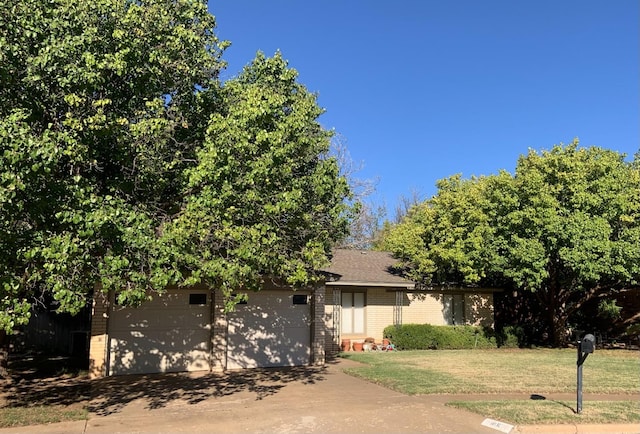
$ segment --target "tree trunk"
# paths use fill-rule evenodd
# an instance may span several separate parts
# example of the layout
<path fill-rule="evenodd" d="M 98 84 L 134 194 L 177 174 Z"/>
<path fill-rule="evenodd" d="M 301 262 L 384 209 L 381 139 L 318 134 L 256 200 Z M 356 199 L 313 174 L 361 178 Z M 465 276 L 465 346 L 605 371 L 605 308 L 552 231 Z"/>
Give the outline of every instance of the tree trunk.
<path fill-rule="evenodd" d="M 556 311 L 551 313 L 551 324 L 553 343 L 554 347 L 562 347 L 566 346 L 568 337 L 566 333 L 567 316 L 564 311 L 560 312 Z"/>
<path fill-rule="evenodd" d="M 562 347 L 566 345 L 567 341 L 566 329 L 568 317 L 568 313 L 565 304 L 569 294 L 563 289 L 559 275 L 559 269 L 553 265 L 549 271 L 549 280 L 547 306 L 550 320 L 549 324 L 551 328 L 552 338 L 552 343 L 554 347 Z"/>
<path fill-rule="evenodd" d="M 566 345 L 566 325 L 568 317 L 564 304 L 564 298 L 558 279 L 558 271 L 555 267 L 550 270 L 550 281 L 546 291 L 543 292 L 545 300 L 542 301 L 546 304 L 547 309 L 549 325 L 551 333 L 551 344 L 555 347 L 561 347 Z"/>

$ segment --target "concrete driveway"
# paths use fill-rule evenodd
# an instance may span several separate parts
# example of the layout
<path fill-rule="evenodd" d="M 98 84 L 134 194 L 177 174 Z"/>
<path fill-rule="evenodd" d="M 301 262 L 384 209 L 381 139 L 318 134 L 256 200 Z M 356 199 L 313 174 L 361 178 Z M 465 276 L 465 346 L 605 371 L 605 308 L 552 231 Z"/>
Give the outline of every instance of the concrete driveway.
<path fill-rule="evenodd" d="M 91 413 L 88 421 L 72 422 L 0 430 L 3 433 L 31 432 L 46 433 L 152 433 L 166 432 L 213 433 L 245 432 L 258 433 L 300 433 L 408 432 L 497 433 L 492 429 L 482 426 L 483 417 L 467 412 L 446 407 L 444 397 L 407 396 L 344 374 L 341 369 L 354 363 L 345 359 L 328 363 L 324 368 L 298 368 L 271 370 L 252 370 L 221 375 L 211 374 L 175 374 L 113 377 L 91 381 L 90 389 L 62 390 L 58 384 L 58 390 L 50 390 L 48 402 L 61 402 L 81 399 L 86 392 Z M 38 393 L 31 388 L 35 399 L 45 399 L 45 391 Z"/>
<path fill-rule="evenodd" d="M 344 374 L 341 368 L 350 362 L 342 360 L 323 369 L 296 368 L 289 370 L 259 370 L 248 377 L 246 372 L 233 374 L 230 383 L 195 394 L 187 392 L 181 399 L 174 399 L 154 408 L 154 399 L 143 399 L 132 402 L 116 415 L 90 418 L 88 432 L 148 432 L 150 418 L 156 426 L 150 431 L 191 432 L 317 433 L 390 432 L 496 432 L 480 425 L 483 417 L 445 407 L 442 401 L 407 396 Z"/>
<path fill-rule="evenodd" d="M 407 396 L 344 374 L 342 368 L 357 365 L 352 361 L 339 359 L 322 368 L 301 368 L 244 371 L 225 374 L 174 374 L 112 377 L 90 381 L 77 379 L 44 381 L 39 379 L 21 381 L 11 388 L 11 396 L 22 403 L 46 405 L 55 403 L 72 406 L 88 405 L 91 413 L 88 420 L 18 428 L 0 429 L 0 433 L 90 433 L 355 433 L 359 432 L 428 433 L 496 433 L 501 432 L 481 425 L 485 417 L 444 406 L 446 402 L 454 399 L 475 399 L 469 395 L 458 397 L 446 395 Z M 640 424 L 629 425 L 559 426 L 539 426 L 517 427 L 511 433 L 593 433 L 598 432 L 639 433 Z"/>

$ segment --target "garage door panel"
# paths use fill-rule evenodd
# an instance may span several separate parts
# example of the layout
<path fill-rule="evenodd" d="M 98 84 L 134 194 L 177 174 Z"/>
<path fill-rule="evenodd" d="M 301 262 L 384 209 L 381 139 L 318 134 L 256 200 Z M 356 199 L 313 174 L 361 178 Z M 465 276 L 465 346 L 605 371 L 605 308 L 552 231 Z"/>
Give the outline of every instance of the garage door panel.
<path fill-rule="evenodd" d="M 257 306 L 249 306 L 243 305 L 237 307 L 235 312 L 230 313 L 230 317 L 234 320 L 242 319 L 243 320 L 240 324 L 244 324 L 255 327 L 261 326 L 268 327 L 270 330 L 278 328 L 278 329 L 294 327 L 308 327 L 310 319 L 309 306 L 305 305 L 290 306 L 285 308 L 280 308 Z"/>
<path fill-rule="evenodd" d="M 261 367 L 296 366 L 305 365 L 309 363 L 310 359 L 310 351 L 308 333 L 300 333 L 299 337 L 291 336 L 284 337 L 275 333 L 271 335 L 256 335 L 250 339 L 229 339 L 227 362 L 228 369 L 252 368 Z"/>
<path fill-rule="evenodd" d="M 268 291 L 261 293 L 250 294 L 248 304 L 236 306 L 236 312 L 230 313 L 228 317 L 227 362 L 227 369 L 307 365 L 310 361 L 310 330 L 311 318 L 309 304 L 293 305 L 292 300 L 293 293 L 289 291 L 276 293 Z"/>
<path fill-rule="evenodd" d="M 201 330 L 181 330 L 175 330 L 173 334 L 160 330 L 132 330 L 113 333 L 112 340 L 118 340 L 121 348 L 126 345 L 134 347 L 141 350 L 155 350 L 164 349 L 165 352 L 188 348 L 198 349 L 202 350 L 207 348 L 207 342 L 202 339 L 204 335 Z"/>
<path fill-rule="evenodd" d="M 133 312 L 131 311 L 122 311 L 116 315 L 112 315 L 112 321 L 113 325 L 112 330 L 116 331 L 120 330 L 139 329 L 168 330 L 182 329 L 189 325 L 202 325 L 198 328 L 209 329 L 210 327 L 207 322 L 209 318 L 209 314 L 200 308 L 187 311 L 181 310 L 168 311 L 158 310 L 146 310 Z"/>
<path fill-rule="evenodd" d="M 174 337 L 169 337 L 160 331 L 143 333 L 139 331 L 131 331 L 127 337 L 124 333 L 115 335 L 111 339 L 111 373 L 115 375 L 122 374 L 127 374 L 208 370 L 209 366 L 207 345 L 202 340 L 202 333 L 186 332 Z"/>
<path fill-rule="evenodd" d="M 183 291 L 179 293 L 170 292 L 136 308 L 116 307 L 111 313 L 109 321 L 109 366 L 111 375 L 142 373 L 171 372 L 209 370 L 210 315 L 209 296 L 207 291 Z M 207 294 L 207 304 L 189 304 L 189 295 L 194 293 Z"/>

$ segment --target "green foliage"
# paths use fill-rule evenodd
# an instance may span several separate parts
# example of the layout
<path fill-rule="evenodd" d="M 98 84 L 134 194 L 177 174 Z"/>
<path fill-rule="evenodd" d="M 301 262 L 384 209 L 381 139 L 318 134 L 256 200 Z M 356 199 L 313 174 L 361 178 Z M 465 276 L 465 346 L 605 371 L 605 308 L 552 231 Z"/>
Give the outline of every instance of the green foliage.
<path fill-rule="evenodd" d="M 520 158 L 513 176 L 505 172 L 492 176 L 462 180 L 458 175 L 438 183 L 438 195 L 412 209 L 400 223 L 386 230 L 382 246 L 394 253 L 409 276 L 426 285 L 450 284 L 499 286 L 509 289 L 521 289 L 534 292 L 547 309 L 547 321 L 553 331 L 553 342 L 561 345 L 566 337 L 564 330 L 568 317 L 590 299 L 638 284 L 640 277 L 640 173 L 637 163 L 624 162 L 624 155 L 597 147 L 581 148 L 575 142 L 566 146 L 555 146 L 552 150 L 539 153 L 532 151 Z"/>
<path fill-rule="evenodd" d="M 378 248 L 391 251 L 402 261 L 409 276 L 413 279 L 427 285 L 452 282 L 468 284 L 475 284 L 489 276 L 492 270 L 491 266 L 496 259 L 492 244 L 496 235 L 496 229 L 492 224 L 491 218 L 496 214 L 495 204 L 490 200 L 509 177 L 508 173 L 502 173 L 494 177 L 483 177 L 464 180 L 458 175 L 438 181 L 438 195 L 427 201 L 413 207 L 399 224 L 384 229 L 383 239 Z"/>
<path fill-rule="evenodd" d="M 513 348 L 519 346 L 519 339 L 516 328 L 505 328 L 497 337 L 495 332 L 490 328 L 474 326 L 438 326 L 427 324 L 405 324 L 398 326 L 389 326 L 384 329 L 384 337 L 389 339 L 400 350 L 454 349 L 492 348 L 501 347 Z"/>
<path fill-rule="evenodd" d="M 314 96 L 296 81 L 297 75 L 279 55 L 269 60 L 261 55 L 237 78 L 223 85 L 217 80 L 224 44 L 214 35 L 215 21 L 202 0 L 149 1 L 103 0 L 82 3 L 68 0 L 10 0 L 0 3 L 0 250 L 0 328 L 9 331 L 28 320 L 30 306 L 42 299 L 54 299 L 59 311 L 75 313 L 87 304 L 87 296 L 97 283 L 103 291 L 116 291 L 119 304 L 139 304 L 153 291 L 162 291 L 168 284 L 187 285 L 200 281 L 225 288 L 256 287 L 261 275 L 274 274 L 300 286 L 313 280 L 313 271 L 325 263 L 330 244 L 344 234 L 346 226 L 343 200 L 350 192 L 333 159 L 327 157 L 329 135 L 315 120 L 322 113 Z"/>
<path fill-rule="evenodd" d="M 613 319 L 620 319 L 622 307 L 617 305 L 616 300 L 602 300 L 598 305 L 598 315 L 604 318 L 612 320 Z"/>
<path fill-rule="evenodd" d="M 576 142 L 566 147 L 555 147 L 551 151 L 540 154 L 533 152 L 519 160 L 513 184 L 519 204 L 510 209 L 505 222 L 505 229 L 513 241 L 506 249 L 506 257 L 512 267 L 508 267 L 506 273 L 516 284 L 534 290 L 540 289 L 545 282 L 555 282 L 571 291 L 581 291 L 597 282 L 622 280 L 634 284 L 640 274 L 638 243 L 640 234 L 640 178 L 637 170 L 633 170 L 618 153 L 597 148 L 581 149 Z"/>
<path fill-rule="evenodd" d="M 638 339 L 638 340 L 640 344 L 640 323 L 634 323 L 636 324 L 629 325 L 626 330 L 625 333 L 630 337 Z"/>
<path fill-rule="evenodd" d="M 349 194 L 346 180 L 339 176 L 339 168 L 334 159 L 328 157 L 330 132 L 323 130 L 316 120 L 322 111 L 318 106 L 315 97 L 296 81 L 297 72 L 289 68 L 279 53 L 270 59 L 258 52 L 256 59 L 237 77 L 227 82 L 217 93 L 222 107 L 211 115 L 203 146 L 197 152 L 198 163 L 186 171 L 189 192 L 182 211 L 167 228 L 167 235 L 187 250 L 187 266 L 198 271 L 198 277 L 224 289 L 227 294 L 241 286 L 257 289 L 264 276 L 284 277 L 292 285 L 306 285 L 314 279 L 313 271 L 326 264 L 326 254 L 334 242 L 346 234 L 347 224 L 343 199 Z M 201 251 L 218 251 L 217 255 L 202 256 Z"/>
<path fill-rule="evenodd" d="M 498 347 L 512 348 L 521 347 L 525 346 L 527 342 L 527 337 L 522 327 L 518 326 L 506 326 L 497 331 L 496 336 L 496 342 Z"/>
<path fill-rule="evenodd" d="M 98 282 L 106 290 L 117 289 L 119 301 L 137 303 L 146 298 L 146 290 L 179 277 L 171 262 L 172 250 L 166 243 L 158 243 L 157 231 L 180 202 L 180 173 L 185 157 L 193 156 L 199 132 L 189 130 L 188 121 L 198 90 L 209 88 L 222 65 L 219 57 L 222 46 L 211 32 L 215 24 L 204 3 L 195 0 L 132 2 L 112 0 L 86 2 L 30 0 L 8 1 L 0 5 L 0 192 L 0 277 L 3 310 L 0 314 L 0 327 L 8 331 L 27 320 L 29 306 L 37 299 L 51 296 L 62 311 L 75 313 L 87 303 L 86 296 Z"/>

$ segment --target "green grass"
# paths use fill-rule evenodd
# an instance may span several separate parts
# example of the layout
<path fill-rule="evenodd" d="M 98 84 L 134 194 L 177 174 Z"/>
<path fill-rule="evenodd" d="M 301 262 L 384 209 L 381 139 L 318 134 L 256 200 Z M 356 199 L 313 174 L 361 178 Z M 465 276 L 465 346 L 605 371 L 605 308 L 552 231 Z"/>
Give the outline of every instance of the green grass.
<path fill-rule="evenodd" d="M 640 403 L 633 401 L 583 401 L 583 410 L 579 415 L 574 412 L 576 402 L 546 400 L 542 401 L 513 400 L 509 401 L 501 400 L 499 401 L 456 401 L 447 403 L 447 405 L 467 410 L 494 419 L 519 425 L 528 424 L 593 424 L 616 423 L 640 423 Z"/>
<path fill-rule="evenodd" d="M 576 391 L 576 351 L 568 349 L 495 349 L 491 350 L 469 350 L 405 351 L 385 353 L 343 353 L 342 357 L 364 363 L 363 366 L 346 369 L 347 373 L 407 394 L 480 393 L 494 394 L 499 393 L 567 393 Z M 619 350 L 598 350 L 587 358 L 583 366 L 583 393 L 627 394 L 638 393 L 640 389 L 640 352 Z"/>
<path fill-rule="evenodd" d="M 454 401 L 446 404 L 474 412 L 487 417 L 515 424 L 633 423 L 640 422 L 640 404 L 632 394 L 640 394 L 640 351 L 598 350 L 587 358 L 583 366 L 583 391 L 586 400 L 589 394 L 629 394 L 629 400 L 599 401 L 583 400 L 583 410 L 580 415 L 575 413 L 575 402 L 547 400 L 497 400 L 496 394 L 529 394 L 576 393 L 576 351 L 567 349 L 494 349 L 490 350 L 467 350 L 403 351 L 388 353 L 342 353 L 341 357 L 364 363 L 360 366 L 344 369 L 350 374 L 406 394 L 487 394 L 487 401 Z"/>
<path fill-rule="evenodd" d="M 34 406 L 32 407 L 6 407 L 0 408 L 0 428 L 20 426 L 36 425 L 68 421 L 86 420 L 88 417 L 88 411 L 83 408 L 73 408 L 61 406 Z"/>

